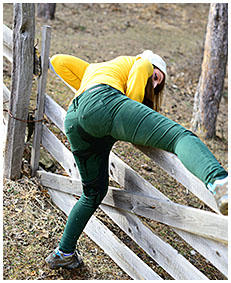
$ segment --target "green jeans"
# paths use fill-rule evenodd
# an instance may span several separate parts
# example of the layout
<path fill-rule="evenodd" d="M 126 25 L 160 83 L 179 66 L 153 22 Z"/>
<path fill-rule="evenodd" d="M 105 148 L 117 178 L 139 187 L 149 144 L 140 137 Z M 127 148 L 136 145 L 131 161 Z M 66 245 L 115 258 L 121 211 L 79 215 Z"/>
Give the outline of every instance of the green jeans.
<path fill-rule="evenodd" d="M 83 188 L 83 193 L 73 208 L 68 218 L 64 232 L 59 245 L 61 251 L 69 253 L 75 250 L 77 241 L 89 219 L 97 208 L 107 193 L 108 185 L 108 162 L 110 151 L 114 143 L 119 140 L 130 142 L 134 144 L 148 146 L 155 148 L 159 148 L 176 154 L 186 168 L 206 184 L 212 183 L 217 179 L 221 179 L 227 176 L 227 172 L 222 167 L 205 145 L 190 131 L 180 125 L 140 103 L 130 99 L 117 90 L 107 85 L 98 85 L 89 89 L 76 98 L 68 109 L 65 121 L 65 130 L 81 176 Z"/>

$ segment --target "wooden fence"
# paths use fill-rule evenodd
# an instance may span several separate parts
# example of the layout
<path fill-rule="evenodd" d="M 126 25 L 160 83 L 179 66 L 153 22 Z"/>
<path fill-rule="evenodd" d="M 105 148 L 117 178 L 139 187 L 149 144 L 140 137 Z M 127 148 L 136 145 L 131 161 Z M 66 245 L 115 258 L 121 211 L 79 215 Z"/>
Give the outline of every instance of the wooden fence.
<path fill-rule="evenodd" d="M 228 217 L 219 214 L 216 204 L 211 193 L 205 188 L 203 183 L 187 171 L 175 155 L 161 150 L 148 148 L 139 146 L 139 149 L 153 160 L 163 169 L 211 208 L 215 212 L 210 212 L 174 203 L 122 161 L 122 160 L 111 151 L 109 167 L 110 177 L 119 184 L 121 188 L 109 187 L 108 193 L 100 207 L 107 215 L 161 267 L 176 280 L 196 280 L 200 279 L 207 280 L 208 278 L 183 256 L 176 251 L 172 246 L 158 237 L 148 225 L 143 223 L 141 216 L 160 222 L 169 226 L 185 241 L 217 268 L 227 277 L 228 273 Z M 43 186 L 47 187 L 54 203 L 68 215 L 76 200 L 75 196 L 80 196 L 82 191 L 79 173 L 73 155 L 69 150 L 52 132 L 44 123 L 37 126 L 35 138 L 40 141 L 43 146 L 57 161 L 65 170 L 69 177 L 39 170 L 38 166 L 40 142 L 34 140 L 33 147 L 32 168 Z M 92 216 L 86 227 L 84 232 L 112 258 L 131 278 L 136 279 L 163 280 L 160 276 L 155 272 L 121 241 L 96 217 Z M 67 112 L 51 98 L 45 91 L 50 34 L 49 28 L 45 27 L 43 32 L 42 53 L 43 74 L 40 78 L 40 90 L 38 100 L 38 110 L 36 119 L 40 119 L 44 114 L 64 133 L 64 118 Z M 4 55 L 11 61 L 11 50 L 4 50 Z M 9 92 L 4 85 L 4 100 L 8 100 Z M 6 38 L 4 32 L 4 46 Z M 6 37 L 10 37 L 9 32 Z"/>

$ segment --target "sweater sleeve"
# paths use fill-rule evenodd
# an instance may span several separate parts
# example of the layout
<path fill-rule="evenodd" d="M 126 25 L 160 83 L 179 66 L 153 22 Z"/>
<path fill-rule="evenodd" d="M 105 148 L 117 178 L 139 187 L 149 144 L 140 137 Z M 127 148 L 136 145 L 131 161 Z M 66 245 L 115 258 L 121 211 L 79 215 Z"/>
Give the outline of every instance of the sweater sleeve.
<path fill-rule="evenodd" d="M 85 71 L 89 63 L 79 58 L 70 55 L 58 54 L 53 56 L 50 60 L 50 63 L 57 75 L 68 84 L 76 90 L 78 90 L 80 87 L 81 82 Z"/>
<path fill-rule="evenodd" d="M 145 88 L 149 77 L 152 75 L 153 71 L 153 67 L 151 63 L 148 60 L 144 59 L 138 59 L 133 65 L 129 73 L 127 84 L 126 95 L 130 98 L 134 100 L 142 103 L 144 99 L 145 92 Z"/>

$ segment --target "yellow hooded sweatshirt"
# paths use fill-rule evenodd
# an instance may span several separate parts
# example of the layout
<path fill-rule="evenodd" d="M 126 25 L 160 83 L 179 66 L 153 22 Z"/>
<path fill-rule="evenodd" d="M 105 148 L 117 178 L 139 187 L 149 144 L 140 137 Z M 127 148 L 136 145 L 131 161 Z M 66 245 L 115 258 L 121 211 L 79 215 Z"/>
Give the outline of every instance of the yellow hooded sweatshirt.
<path fill-rule="evenodd" d="M 153 73 L 153 66 L 147 59 L 143 59 L 139 57 L 129 56 L 120 56 L 110 61 L 99 63 L 92 63 L 90 64 L 79 58 L 68 55 L 59 54 L 53 56 L 50 61 L 51 64 L 55 71 L 63 80 L 77 91 L 75 96 L 79 95 L 92 85 L 99 84 L 106 84 L 120 91 L 131 99 L 142 103 L 144 98 L 146 85 L 149 77 L 151 77 Z"/>

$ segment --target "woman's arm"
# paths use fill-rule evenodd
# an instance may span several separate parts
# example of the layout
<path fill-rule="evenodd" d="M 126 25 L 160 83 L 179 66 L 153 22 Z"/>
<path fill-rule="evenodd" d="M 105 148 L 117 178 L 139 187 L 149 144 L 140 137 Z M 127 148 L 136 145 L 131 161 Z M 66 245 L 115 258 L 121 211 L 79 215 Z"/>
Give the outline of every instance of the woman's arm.
<path fill-rule="evenodd" d="M 153 73 L 153 67 L 151 63 L 148 60 L 144 59 L 138 59 L 134 64 L 129 73 L 128 79 L 127 82 L 127 86 L 126 95 L 130 98 L 134 100 L 142 103 L 144 99 L 145 92 L 145 88 L 147 84 L 148 79 Z"/>
<path fill-rule="evenodd" d="M 89 64 L 85 61 L 77 57 L 75 57 L 70 55 L 58 54 L 53 56 L 50 60 L 50 64 L 54 70 L 57 75 L 65 82 L 76 90 L 78 90 L 80 86 L 82 79 L 83 76 L 86 69 Z"/>

